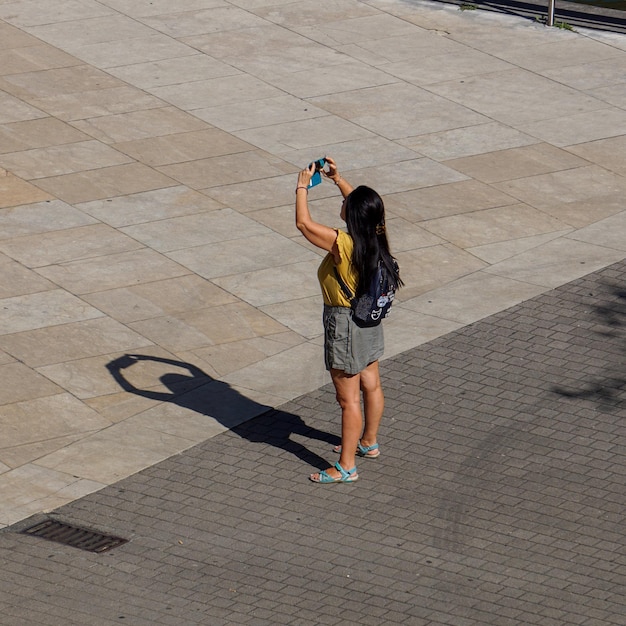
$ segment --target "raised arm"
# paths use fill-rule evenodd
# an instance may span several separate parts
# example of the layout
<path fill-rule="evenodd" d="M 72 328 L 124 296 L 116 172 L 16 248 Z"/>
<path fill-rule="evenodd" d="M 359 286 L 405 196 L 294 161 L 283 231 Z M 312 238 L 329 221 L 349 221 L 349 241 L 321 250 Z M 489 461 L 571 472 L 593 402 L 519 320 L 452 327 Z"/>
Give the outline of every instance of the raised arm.
<path fill-rule="evenodd" d="M 314 245 L 326 251 L 332 251 L 337 237 L 337 231 L 330 227 L 312 220 L 308 205 L 308 186 L 315 169 L 314 163 L 308 168 L 306 168 L 299 173 L 296 189 L 296 197 L 295 214 L 296 226 L 308 241 Z"/>

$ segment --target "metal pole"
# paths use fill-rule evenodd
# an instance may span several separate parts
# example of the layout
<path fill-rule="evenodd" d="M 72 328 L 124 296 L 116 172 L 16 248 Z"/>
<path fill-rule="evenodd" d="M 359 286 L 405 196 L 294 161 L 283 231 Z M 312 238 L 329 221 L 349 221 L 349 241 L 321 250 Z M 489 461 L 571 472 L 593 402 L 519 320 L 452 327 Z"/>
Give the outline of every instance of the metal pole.
<path fill-rule="evenodd" d="M 549 26 L 553 26 L 554 24 L 555 2 L 555 0 L 549 0 L 548 4 L 548 8 L 547 25 Z"/>

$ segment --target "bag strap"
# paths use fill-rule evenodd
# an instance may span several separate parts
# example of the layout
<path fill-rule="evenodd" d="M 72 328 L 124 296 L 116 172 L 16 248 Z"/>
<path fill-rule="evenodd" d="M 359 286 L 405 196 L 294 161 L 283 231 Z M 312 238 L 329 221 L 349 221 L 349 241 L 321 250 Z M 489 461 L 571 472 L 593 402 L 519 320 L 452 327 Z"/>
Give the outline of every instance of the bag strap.
<path fill-rule="evenodd" d="M 332 267 L 336 278 L 340 286 L 345 297 L 350 303 L 355 298 L 355 294 L 353 294 L 345 282 L 338 273 L 336 265 Z M 383 285 L 384 283 L 384 272 L 381 272 L 380 280 L 380 284 Z M 382 266 L 379 260 L 378 267 Z"/>
<path fill-rule="evenodd" d="M 341 288 L 344 295 L 349 302 L 353 301 L 354 295 L 345 282 L 340 276 L 337 270 L 337 266 L 333 266 L 334 273 L 337 280 Z"/>

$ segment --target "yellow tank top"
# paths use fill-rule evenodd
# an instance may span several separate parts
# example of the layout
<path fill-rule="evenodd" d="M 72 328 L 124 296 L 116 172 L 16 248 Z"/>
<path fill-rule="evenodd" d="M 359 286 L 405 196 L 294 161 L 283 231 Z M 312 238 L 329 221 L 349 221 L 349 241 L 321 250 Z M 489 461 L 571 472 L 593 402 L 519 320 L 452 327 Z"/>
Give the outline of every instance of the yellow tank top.
<path fill-rule="evenodd" d="M 324 303 L 330 306 L 350 307 L 350 303 L 344 294 L 335 276 L 334 269 L 336 267 L 339 274 L 342 279 L 354 294 L 358 281 L 358 274 L 354 269 L 352 263 L 353 241 L 350 235 L 341 230 L 337 230 L 337 238 L 336 242 L 340 257 L 339 265 L 335 265 L 335 261 L 332 253 L 328 253 L 318 268 L 318 278 L 321 287 Z"/>

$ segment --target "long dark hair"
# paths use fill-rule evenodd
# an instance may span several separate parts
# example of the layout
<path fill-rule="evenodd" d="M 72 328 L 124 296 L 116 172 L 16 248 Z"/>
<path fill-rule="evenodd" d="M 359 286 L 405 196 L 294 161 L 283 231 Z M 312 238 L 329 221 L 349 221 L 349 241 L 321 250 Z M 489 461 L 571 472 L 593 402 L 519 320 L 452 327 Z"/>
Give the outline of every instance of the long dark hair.
<path fill-rule="evenodd" d="M 399 275 L 398 266 L 390 252 L 386 234 L 384 205 L 382 199 L 377 192 L 366 186 L 357 186 L 346 198 L 345 212 L 347 229 L 354 243 L 352 262 L 359 275 L 356 297 L 367 292 L 379 262 L 385 268 L 391 284 L 396 290 L 404 284 Z"/>

